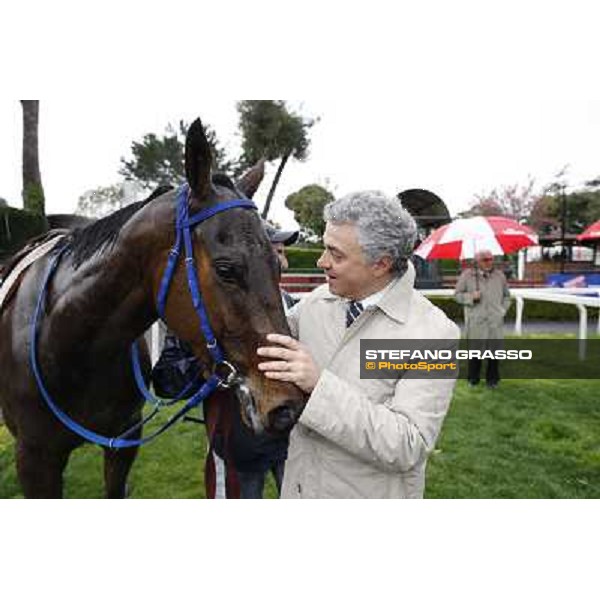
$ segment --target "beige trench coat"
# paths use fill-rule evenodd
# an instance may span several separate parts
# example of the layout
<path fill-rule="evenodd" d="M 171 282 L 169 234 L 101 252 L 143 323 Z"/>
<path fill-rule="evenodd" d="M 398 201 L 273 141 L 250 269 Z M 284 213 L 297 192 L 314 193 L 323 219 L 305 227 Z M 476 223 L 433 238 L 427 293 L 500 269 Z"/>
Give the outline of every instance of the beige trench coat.
<path fill-rule="evenodd" d="M 465 337 L 469 339 L 503 339 L 503 329 L 504 317 L 510 306 L 511 301 L 509 289 L 504 275 L 499 269 L 494 269 L 486 277 L 480 268 L 477 274 L 475 269 L 469 268 L 462 273 L 457 282 L 455 290 L 455 300 L 464 306 L 465 322 Z M 477 288 L 481 291 L 480 301 L 476 303 L 473 300 L 473 294 Z"/>
<path fill-rule="evenodd" d="M 367 308 L 349 329 L 345 327 L 346 301 L 328 292 L 327 286 L 321 286 L 295 306 L 289 318 L 292 331 L 309 349 L 321 371 L 321 375 L 298 422 L 291 433 L 282 491 L 282 498 L 422 498 L 424 489 L 426 460 L 433 449 L 449 406 L 456 380 L 412 379 L 380 380 L 360 379 L 360 338 L 407 339 L 459 339 L 459 328 L 414 288 L 414 268 L 410 264 L 408 272 L 391 287 L 377 305 Z"/>

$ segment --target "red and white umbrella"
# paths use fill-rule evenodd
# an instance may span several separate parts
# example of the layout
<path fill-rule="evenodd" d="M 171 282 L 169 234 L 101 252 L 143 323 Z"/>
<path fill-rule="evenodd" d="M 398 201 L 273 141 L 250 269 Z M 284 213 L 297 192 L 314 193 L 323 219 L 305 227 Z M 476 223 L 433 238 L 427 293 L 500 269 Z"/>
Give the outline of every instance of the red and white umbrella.
<path fill-rule="evenodd" d="M 595 240 L 600 241 L 600 220 L 595 222 L 584 230 L 584 231 L 575 238 L 579 241 L 593 241 Z"/>
<path fill-rule="evenodd" d="M 509 218 L 496 216 L 488 217 L 477 216 L 472 218 L 458 219 L 437 229 L 415 249 L 415 254 L 427 260 L 447 258 L 452 259 L 466 259 L 473 258 L 478 251 L 489 250 L 495 255 L 501 255 L 515 252 L 525 247 L 538 244 L 538 237 L 532 229 Z"/>

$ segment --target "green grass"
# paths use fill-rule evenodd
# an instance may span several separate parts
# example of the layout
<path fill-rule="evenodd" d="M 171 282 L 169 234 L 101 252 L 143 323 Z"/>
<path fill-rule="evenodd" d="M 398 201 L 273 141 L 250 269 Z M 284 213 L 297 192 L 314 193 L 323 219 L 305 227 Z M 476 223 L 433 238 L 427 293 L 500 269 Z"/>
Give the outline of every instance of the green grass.
<path fill-rule="evenodd" d="M 449 414 L 428 467 L 426 498 L 600 498 L 600 382 L 595 380 L 503 380 L 497 390 L 487 390 L 484 385 L 469 389 L 464 381 L 458 382 Z M 133 498 L 204 498 L 203 473 L 206 444 L 203 426 L 183 422 L 141 450 L 130 477 L 130 491 Z M 103 496 L 102 475 L 102 453 L 98 448 L 85 446 L 73 454 L 65 475 L 67 498 L 98 498 Z M 5 427 L 0 425 L 0 498 L 22 498 L 17 481 L 13 458 L 14 444 Z M 271 498 L 276 496 L 273 482 L 269 480 L 265 496 Z"/>
<path fill-rule="evenodd" d="M 435 498 L 600 498 L 600 383 L 595 380 L 504 380 L 496 390 L 489 390 L 484 386 L 469 388 L 464 380 L 458 383 L 450 410 L 436 449 L 428 464 L 426 496 Z"/>
<path fill-rule="evenodd" d="M 203 425 L 183 421 L 152 442 L 141 448 L 129 478 L 129 486 L 130 496 L 134 498 L 204 498 L 204 465 L 207 448 L 207 441 Z M 65 489 L 64 494 L 66 498 L 100 498 L 104 495 L 102 471 L 103 467 L 103 454 L 101 448 L 86 445 L 74 451 L 65 472 Z M 0 498 L 23 498 L 18 484 L 14 460 L 14 442 L 6 427 L 0 424 Z M 276 487 L 270 476 L 266 482 L 265 497 L 276 498 Z M 158 421 L 165 422 L 166 414 Z"/>

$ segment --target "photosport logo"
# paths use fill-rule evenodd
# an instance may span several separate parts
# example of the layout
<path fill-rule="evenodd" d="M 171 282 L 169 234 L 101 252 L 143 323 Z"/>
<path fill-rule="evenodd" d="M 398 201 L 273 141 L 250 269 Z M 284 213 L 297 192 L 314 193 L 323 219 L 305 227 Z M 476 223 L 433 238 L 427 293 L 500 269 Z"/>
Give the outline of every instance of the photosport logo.
<path fill-rule="evenodd" d="M 499 362 L 503 379 L 600 379 L 600 340 L 550 339 L 514 339 L 498 340 L 391 340 L 367 339 L 361 340 L 360 377 L 364 379 L 386 379 L 403 377 L 424 379 L 429 378 L 466 378 L 468 361 L 473 360 L 495 360 Z"/>

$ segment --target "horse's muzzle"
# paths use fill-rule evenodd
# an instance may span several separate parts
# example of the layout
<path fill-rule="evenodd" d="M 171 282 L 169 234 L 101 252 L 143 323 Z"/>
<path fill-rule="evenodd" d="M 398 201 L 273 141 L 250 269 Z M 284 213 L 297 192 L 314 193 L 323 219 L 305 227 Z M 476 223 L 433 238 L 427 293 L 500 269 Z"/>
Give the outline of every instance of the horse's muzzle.
<path fill-rule="evenodd" d="M 285 401 L 280 405 L 269 411 L 267 415 L 261 416 L 254 398 L 246 379 L 240 378 L 236 383 L 234 390 L 240 403 L 243 416 L 246 423 L 252 429 L 255 434 L 259 434 L 263 433 L 265 429 L 269 432 L 275 434 L 285 434 L 291 429 L 298 419 L 304 407 L 305 403 L 303 399 L 290 399 Z"/>

